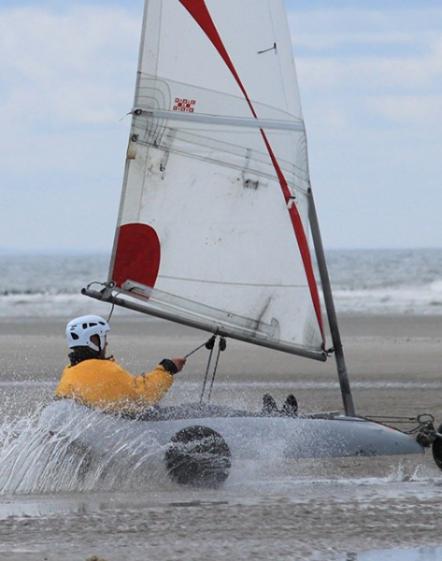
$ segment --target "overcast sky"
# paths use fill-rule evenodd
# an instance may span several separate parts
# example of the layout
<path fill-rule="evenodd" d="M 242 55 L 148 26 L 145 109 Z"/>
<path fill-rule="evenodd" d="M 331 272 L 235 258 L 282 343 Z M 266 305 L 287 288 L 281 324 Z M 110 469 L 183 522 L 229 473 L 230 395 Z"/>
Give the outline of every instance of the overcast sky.
<path fill-rule="evenodd" d="M 308 136 L 311 172 L 325 245 L 330 248 L 442 247 L 442 1 L 417 0 L 348 1 L 344 0 L 286 0 Z M 131 109 L 143 0 L 34 0 L 0 0 L 0 247 L 24 250 L 110 250 L 114 232 L 130 119 L 122 117 Z"/>

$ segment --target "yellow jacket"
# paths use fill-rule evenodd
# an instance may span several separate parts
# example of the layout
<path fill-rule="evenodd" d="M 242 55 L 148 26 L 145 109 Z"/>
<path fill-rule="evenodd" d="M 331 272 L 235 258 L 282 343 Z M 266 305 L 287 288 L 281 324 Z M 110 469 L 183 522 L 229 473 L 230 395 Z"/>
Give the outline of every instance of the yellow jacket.
<path fill-rule="evenodd" d="M 134 376 L 125 370 L 114 360 L 106 359 L 87 359 L 73 366 L 67 366 L 64 370 L 60 381 L 55 393 L 56 397 L 75 399 L 86 405 L 114 411 L 132 410 L 136 408 L 141 408 L 155 404 L 164 396 L 173 383 L 173 376 L 162 365 L 158 365 L 153 371 L 145 374 Z"/>

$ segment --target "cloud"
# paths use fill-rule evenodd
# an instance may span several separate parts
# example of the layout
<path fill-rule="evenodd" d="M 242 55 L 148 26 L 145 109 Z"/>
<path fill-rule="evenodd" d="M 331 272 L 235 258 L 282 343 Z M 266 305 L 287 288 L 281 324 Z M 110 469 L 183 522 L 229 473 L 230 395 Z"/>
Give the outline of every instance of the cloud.
<path fill-rule="evenodd" d="M 330 56 L 316 57 L 298 57 L 297 65 L 302 75 L 304 87 L 333 89 L 340 88 L 359 89 L 369 91 L 381 88 L 405 88 L 409 90 L 415 88 L 428 88 L 442 78 L 442 69 L 441 46 L 440 41 L 435 41 L 428 45 L 428 52 L 420 56 L 404 56 L 376 57 L 372 56 L 339 58 Z"/>
<path fill-rule="evenodd" d="M 442 72 L 442 45 L 440 31 L 442 24 L 442 9 L 418 10 L 390 10 L 386 9 L 381 11 L 368 9 L 354 10 L 313 10 L 290 13 L 289 19 L 298 66 L 306 70 L 305 80 L 314 80 L 314 86 L 325 85 L 334 87 L 345 79 L 350 86 L 362 77 L 370 89 L 381 84 L 389 87 L 409 85 L 419 87 L 428 87 L 435 78 L 440 79 Z"/>
<path fill-rule="evenodd" d="M 101 8 L 70 3 L 61 9 L 58 2 L 58 8 L 47 6 L 10 7 L 0 9 L 0 101 L 2 108 L 0 115 L 0 186 L 3 204 L 7 210 L 0 224 L 0 237 L 5 245 L 34 249 L 61 247 L 93 249 L 110 247 L 115 223 L 129 122 L 119 120 L 131 109 L 142 14 L 105 4 Z"/>
<path fill-rule="evenodd" d="M 441 95 L 421 95 L 383 96 L 371 100 L 372 109 L 382 115 L 389 120 L 407 127 L 427 127 L 429 122 L 434 126 L 438 123 L 442 126 L 442 110 Z"/>
<path fill-rule="evenodd" d="M 98 125 L 121 117 L 123 108 L 127 109 L 130 105 L 129 84 L 135 80 L 135 64 L 140 27 L 140 20 L 118 8 L 91 8 L 74 6 L 65 13 L 58 13 L 35 7 L 0 10 L 0 63 L 4 77 L 1 83 L 1 94 L 3 109 L 3 118 L 18 125 L 22 122 L 37 127 L 44 123 L 56 128 L 72 125 Z"/>
<path fill-rule="evenodd" d="M 340 0 L 333 6 L 330 1 L 324 2 L 324 6 L 318 6 L 318 1 L 313 2 L 309 1 L 307 5 L 303 7 L 299 0 L 286 0 L 290 28 L 295 31 L 297 36 L 310 35 L 324 36 L 341 35 L 348 37 L 368 34 L 372 35 L 379 34 L 394 36 L 413 35 L 417 30 L 420 34 L 414 39 L 419 41 L 422 34 L 439 33 L 442 11 L 439 0 L 432 5 L 426 1 L 424 6 L 420 0 L 415 0 L 413 7 L 407 7 L 404 2 L 382 2 L 382 7 L 376 7 L 374 2 L 360 2 L 358 7 L 357 2 L 351 2 L 350 7 Z"/>
<path fill-rule="evenodd" d="M 403 49 L 409 47 L 415 48 L 416 39 L 411 33 L 399 32 L 386 33 L 381 31 L 369 32 L 355 32 L 347 31 L 346 33 L 338 32 L 331 33 L 328 30 L 324 32 L 316 31 L 305 33 L 307 32 L 303 32 L 292 35 L 292 40 L 296 46 L 296 50 L 313 55 L 318 52 L 325 53 L 330 50 L 334 53 L 337 49 L 352 48 L 357 48 L 358 50 L 364 47 L 368 50 L 381 46 L 387 49 L 395 48 L 399 47 Z"/>
<path fill-rule="evenodd" d="M 442 88 L 442 41 L 439 30 L 442 23 L 442 9 L 391 9 L 382 10 L 366 8 L 354 9 L 292 10 L 289 16 L 301 90 L 307 117 L 309 105 L 315 105 L 313 123 L 322 123 L 326 130 L 341 131 L 345 128 L 386 126 L 390 123 L 417 128 L 425 126 L 425 119 L 442 124 L 437 94 Z"/>

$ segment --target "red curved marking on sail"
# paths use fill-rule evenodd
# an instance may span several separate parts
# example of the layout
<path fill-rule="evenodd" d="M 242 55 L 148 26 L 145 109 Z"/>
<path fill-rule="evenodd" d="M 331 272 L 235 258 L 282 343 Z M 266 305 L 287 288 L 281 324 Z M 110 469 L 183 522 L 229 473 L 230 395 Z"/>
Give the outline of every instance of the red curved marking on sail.
<path fill-rule="evenodd" d="M 288 184 L 282 171 L 268 139 L 263 129 L 260 129 L 262 137 L 276 172 L 292 223 L 304 266 L 311 296 L 317 319 L 323 340 L 325 340 L 319 296 L 310 253 L 306 236 L 300 216 L 295 204 L 291 205 L 292 196 Z M 258 118 L 250 98 L 225 47 L 204 0 L 179 0 L 199 25 L 217 50 L 232 74 L 245 98 L 253 116 Z"/>
<path fill-rule="evenodd" d="M 160 262 L 160 242 L 156 231 L 149 225 L 138 223 L 130 223 L 120 227 L 118 233 L 118 238 L 112 275 L 112 279 L 120 288 L 126 280 L 131 280 L 150 287 L 154 286 L 157 278 Z"/>

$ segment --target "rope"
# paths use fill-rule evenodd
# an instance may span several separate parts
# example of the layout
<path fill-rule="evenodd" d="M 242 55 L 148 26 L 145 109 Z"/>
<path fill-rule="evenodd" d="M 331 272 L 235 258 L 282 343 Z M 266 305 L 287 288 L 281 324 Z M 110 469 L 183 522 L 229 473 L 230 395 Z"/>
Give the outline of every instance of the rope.
<path fill-rule="evenodd" d="M 401 432 L 409 435 L 417 433 L 423 430 L 430 430 L 434 431 L 434 417 L 430 414 L 424 413 L 416 416 L 418 417 L 392 416 L 365 416 L 364 418 L 368 420 L 372 420 L 382 425 L 396 428 L 389 423 L 402 424 L 416 423 L 416 426 L 408 430 L 402 430 Z"/>
<path fill-rule="evenodd" d="M 89 290 L 92 286 L 97 285 L 103 287 L 101 291 L 102 293 L 107 289 L 111 289 L 115 288 L 115 284 L 113 281 L 109 282 L 92 281 L 86 286 L 86 290 Z M 115 301 L 113 301 L 112 304 L 110 311 L 108 315 L 107 321 L 109 324 L 114 311 L 115 305 Z M 117 292 L 117 296 L 118 294 L 120 292 Z"/>
<path fill-rule="evenodd" d="M 209 389 L 207 400 L 209 402 L 211 398 L 212 391 L 214 383 L 218 365 L 221 352 L 225 350 L 227 345 L 226 343 L 226 339 L 224 337 L 220 337 L 218 346 L 218 350 L 214 368 L 212 375 L 211 383 Z"/>
<path fill-rule="evenodd" d="M 201 344 L 186 354 L 184 357 L 186 359 L 199 350 L 204 347 L 208 349 L 213 348 L 213 347 L 215 343 L 216 336 L 214 335 L 211 337 L 205 342 Z"/>
<path fill-rule="evenodd" d="M 115 306 L 115 302 L 113 302 L 107 319 L 107 322 L 110 323 Z"/>

